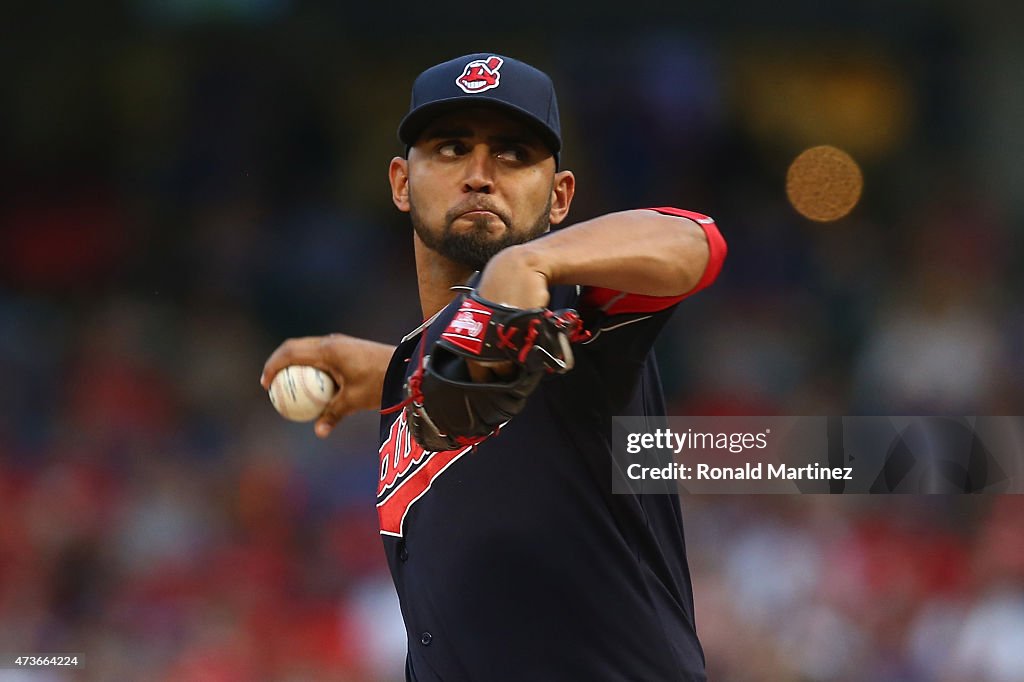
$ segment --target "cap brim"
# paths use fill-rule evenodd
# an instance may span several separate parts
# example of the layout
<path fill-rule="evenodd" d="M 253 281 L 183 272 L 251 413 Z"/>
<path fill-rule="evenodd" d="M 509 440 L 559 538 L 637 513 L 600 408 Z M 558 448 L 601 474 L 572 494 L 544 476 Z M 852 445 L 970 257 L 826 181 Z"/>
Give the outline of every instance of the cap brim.
<path fill-rule="evenodd" d="M 476 106 L 491 107 L 511 113 L 521 119 L 533 129 L 555 156 L 561 151 L 561 144 L 557 135 L 542 121 L 529 112 L 508 102 L 474 95 L 437 100 L 421 106 L 408 113 L 401 121 L 398 132 L 399 139 L 408 146 L 413 146 L 431 121 L 449 111 Z"/>

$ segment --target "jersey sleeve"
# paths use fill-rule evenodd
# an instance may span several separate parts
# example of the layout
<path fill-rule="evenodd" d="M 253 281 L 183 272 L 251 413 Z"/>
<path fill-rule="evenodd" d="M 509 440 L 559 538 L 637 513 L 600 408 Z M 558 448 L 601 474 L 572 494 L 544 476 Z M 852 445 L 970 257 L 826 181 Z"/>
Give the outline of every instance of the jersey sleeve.
<path fill-rule="evenodd" d="M 709 246 L 709 259 L 702 276 L 691 290 L 681 295 L 663 297 L 638 294 L 599 287 L 584 287 L 580 296 L 580 307 L 582 311 L 601 312 L 605 318 L 620 315 L 656 313 L 667 309 L 712 284 L 720 273 L 727 253 L 727 246 L 713 219 L 703 214 L 671 207 L 659 207 L 648 209 L 667 215 L 687 218 L 697 223 L 703 230 Z"/>

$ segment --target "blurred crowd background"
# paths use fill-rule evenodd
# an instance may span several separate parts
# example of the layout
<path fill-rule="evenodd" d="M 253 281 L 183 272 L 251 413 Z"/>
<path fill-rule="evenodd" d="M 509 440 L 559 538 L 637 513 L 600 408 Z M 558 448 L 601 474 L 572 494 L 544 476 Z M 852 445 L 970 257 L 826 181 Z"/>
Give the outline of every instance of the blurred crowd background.
<path fill-rule="evenodd" d="M 549 71 L 559 88 L 568 167 L 578 173 L 575 219 L 641 206 L 675 205 L 715 216 L 731 253 L 717 285 L 682 305 L 657 346 L 668 396 L 678 414 L 1019 414 L 1024 400 L 1023 193 L 1024 116 L 1023 10 L 997 1 L 728 2 L 699 7 L 570 3 L 533 12 L 510 5 L 444 4 L 356 8 L 308 0 L 133 0 L 87 3 L 7 2 L 0 11 L 0 378 L 0 652 L 79 652 L 87 666 L 77 673 L 0 671 L 0 680 L 400 680 L 405 638 L 376 529 L 376 414 L 352 417 L 326 441 L 276 415 L 257 381 L 264 359 L 284 338 L 339 331 L 392 342 L 419 323 L 409 224 L 391 205 L 385 175 L 414 75 L 433 63 L 480 49 L 509 53 Z M 1013 496 L 687 496 L 683 501 L 699 628 L 713 681 L 1024 681 L 1024 499 Z M 786 202 L 785 170 L 796 154 L 815 144 L 835 144 L 856 158 L 866 178 L 863 199 L 848 217 L 828 225 L 802 219 Z"/>

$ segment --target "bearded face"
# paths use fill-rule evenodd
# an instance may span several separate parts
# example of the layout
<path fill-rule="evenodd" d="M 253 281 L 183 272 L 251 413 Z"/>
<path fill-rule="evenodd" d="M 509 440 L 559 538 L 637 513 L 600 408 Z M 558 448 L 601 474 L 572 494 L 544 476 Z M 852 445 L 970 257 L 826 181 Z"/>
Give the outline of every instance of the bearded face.
<path fill-rule="evenodd" d="M 393 159 L 391 179 L 396 205 L 410 213 L 412 223 L 421 245 L 452 263 L 481 271 L 490 260 L 503 249 L 528 242 L 543 234 L 565 217 L 572 196 L 573 178 L 568 171 L 559 172 L 552 152 L 533 128 L 520 117 L 491 107 L 470 107 L 441 114 L 428 125 L 409 149 L 407 159 Z"/>
<path fill-rule="evenodd" d="M 550 228 L 551 197 L 549 192 L 545 204 L 538 209 L 535 215 L 524 217 L 517 222 L 504 210 L 497 207 L 484 196 L 472 196 L 447 211 L 439 224 L 430 225 L 418 209 L 415 188 L 410 185 L 410 216 L 415 232 L 426 246 L 452 261 L 475 270 L 482 270 L 490 259 L 505 248 L 527 242 L 547 232 Z"/>

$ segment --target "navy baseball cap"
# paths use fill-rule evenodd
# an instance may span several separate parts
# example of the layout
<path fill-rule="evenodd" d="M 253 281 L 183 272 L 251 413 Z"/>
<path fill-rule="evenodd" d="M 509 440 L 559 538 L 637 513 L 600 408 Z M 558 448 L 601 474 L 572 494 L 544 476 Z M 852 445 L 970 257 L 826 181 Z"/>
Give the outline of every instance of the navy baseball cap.
<path fill-rule="evenodd" d="M 493 106 L 518 116 L 532 127 L 551 150 L 557 162 L 562 145 L 558 107 L 553 83 L 547 74 L 519 60 L 490 53 L 476 53 L 457 58 L 434 66 L 421 73 L 413 84 L 410 109 L 400 124 L 398 132 L 399 139 L 408 147 L 412 146 L 432 120 L 443 113 L 460 107 L 478 105 Z"/>

